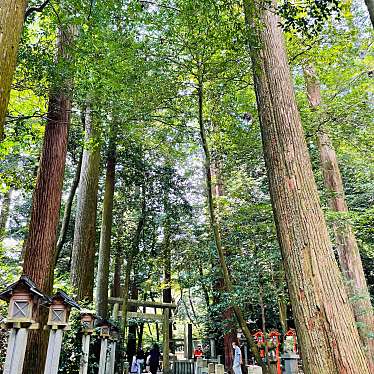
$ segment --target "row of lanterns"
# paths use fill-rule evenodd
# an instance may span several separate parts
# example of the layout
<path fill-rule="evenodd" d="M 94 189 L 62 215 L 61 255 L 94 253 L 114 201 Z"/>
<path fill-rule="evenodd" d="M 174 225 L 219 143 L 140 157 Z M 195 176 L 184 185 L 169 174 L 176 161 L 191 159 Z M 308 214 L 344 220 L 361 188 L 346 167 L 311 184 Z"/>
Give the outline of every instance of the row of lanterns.
<path fill-rule="evenodd" d="M 13 374 L 22 372 L 27 342 L 28 331 L 32 329 L 40 329 L 39 321 L 40 306 L 49 307 L 48 321 L 46 327 L 50 332 L 47 355 L 44 374 L 57 374 L 61 349 L 63 332 L 69 329 L 69 316 L 72 308 L 80 309 L 82 328 L 82 356 L 80 368 L 80 374 L 86 374 L 88 369 L 88 362 L 90 338 L 96 326 L 100 328 L 101 348 L 99 374 L 114 373 L 114 368 L 116 345 L 119 335 L 118 329 L 108 321 L 96 317 L 93 311 L 82 310 L 78 304 L 64 292 L 60 290 L 52 297 L 43 294 L 31 279 L 26 276 L 22 276 L 18 281 L 8 286 L 4 291 L 0 292 L 0 299 L 8 302 L 8 315 L 4 324 L 6 328 L 10 329 L 6 358 L 3 374 Z M 108 341 L 111 346 L 108 353 Z"/>

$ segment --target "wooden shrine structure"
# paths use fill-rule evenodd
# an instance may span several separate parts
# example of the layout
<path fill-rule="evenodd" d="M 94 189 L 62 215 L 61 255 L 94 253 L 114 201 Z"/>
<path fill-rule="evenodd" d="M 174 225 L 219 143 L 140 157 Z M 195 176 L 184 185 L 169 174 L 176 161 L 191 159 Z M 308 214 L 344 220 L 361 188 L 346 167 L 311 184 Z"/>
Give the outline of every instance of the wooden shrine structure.
<path fill-rule="evenodd" d="M 131 318 L 136 318 L 154 321 L 162 323 L 163 345 L 163 373 L 165 374 L 170 372 L 170 362 L 169 358 L 170 350 L 170 320 L 172 311 L 176 309 L 177 305 L 173 303 L 158 302 L 152 301 L 144 301 L 131 299 L 125 300 L 122 298 L 118 298 L 110 297 L 108 300 L 109 304 L 113 305 L 113 318 L 121 316 L 121 312 L 119 312 L 120 305 L 126 302 L 126 307 L 122 309 L 126 310 L 125 323 Z M 154 313 L 148 313 L 128 311 L 128 307 L 136 307 L 160 309 L 162 310 L 162 314 Z"/>

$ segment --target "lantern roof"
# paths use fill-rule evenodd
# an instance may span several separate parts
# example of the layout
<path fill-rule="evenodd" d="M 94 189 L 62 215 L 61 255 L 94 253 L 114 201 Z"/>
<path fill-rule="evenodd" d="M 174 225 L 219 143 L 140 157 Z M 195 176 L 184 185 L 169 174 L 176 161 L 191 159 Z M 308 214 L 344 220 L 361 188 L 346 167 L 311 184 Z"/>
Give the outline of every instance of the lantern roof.
<path fill-rule="evenodd" d="M 80 312 L 81 316 L 86 315 L 90 315 L 94 318 L 96 319 L 97 317 L 95 313 L 95 311 L 87 309 L 80 309 Z"/>
<path fill-rule="evenodd" d="M 95 325 L 97 327 L 107 326 L 110 327 L 112 326 L 112 324 L 109 320 L 102 318 L 98 317 L 96 320 Z"/>
<path fill-rule="evenodd" d="M 9 285 L 6 289 L 1 292 L 0 293 L 0 299 L 5 301 L 9 301 L 13 294 L 16 289 L 21 288 L 26 288 L 29 292 L 38 297 L 42 299 L 46 302 L 50 302 L 50 298 L 41 291 L 31 279 L 24 275 L 22 275 L 19 280 Z"/>
<path fill-rule="evenodd" d="M 63 291 L 59 289 L 58 289 L 56 293 L 51 299 L 51 301 L 56 300 L 62 300 L 64 304 L 66 304 L 72 307 L 76 308 L 80 310 L 81 309 L 78 303 L 70 297 Z"/>

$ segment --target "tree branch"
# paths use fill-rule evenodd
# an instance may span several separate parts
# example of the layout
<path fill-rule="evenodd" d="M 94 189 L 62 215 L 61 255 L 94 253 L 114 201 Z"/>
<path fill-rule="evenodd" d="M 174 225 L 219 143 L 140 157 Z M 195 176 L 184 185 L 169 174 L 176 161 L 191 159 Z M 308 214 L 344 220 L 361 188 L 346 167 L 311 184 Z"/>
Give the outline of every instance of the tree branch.
<path fill-rule="evenodd" d="M 28 16 L 35 12 L 42 12 L 47 5 L 49 4 L 50 0 L 45 0 L 40 6 L 34 7 L 30 7 L 30 8 L 26 10 L 24 20 L 26 20 Z"/>

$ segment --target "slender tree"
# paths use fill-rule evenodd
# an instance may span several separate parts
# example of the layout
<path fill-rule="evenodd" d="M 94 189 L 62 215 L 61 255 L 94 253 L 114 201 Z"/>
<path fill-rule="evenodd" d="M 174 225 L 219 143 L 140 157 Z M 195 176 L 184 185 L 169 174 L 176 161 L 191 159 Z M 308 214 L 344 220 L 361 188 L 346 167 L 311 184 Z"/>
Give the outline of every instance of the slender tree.
<path fill-rule="evenodd" d="M 249 0 L 244 1 L 247 22 L 253 40 L 251 53 L 257 103 L 260 120 L 264 154 L 273 209 L 295 321 L 299 338 L 305 373 L 322 373 L 326 374 L 347 373 L 369 373 L 368 364 L 361 345 L 358 333 L 339 270 L 334 257 L 316 186 L 293 90 L 282 31 L 279 25 L 279 19 L 274 9 L 269 9 L 269 3 L 255 3 Z"/>
<path fill-rule="evenodd" d="M 208 209 L 211 227 L 222 273 L 222 277 L 225 290 L 229 292 L 233 290 L 233 285 L 226 261 L 225 252 L 222 243 L 219 224 L 217 219 L 212 191 L 213 187 L 211 169 L 212 162 L 211 159 L 211 154 L 207 140 L 203 114 L 204 110 L 203 106 L 204 102 L 204 78 L 203 69 L 200 69 L 198 77 L 198 87 L 197 91 L 198 105 L 198 119 L 200 134 L 200 138 L 204 153 L 205 159 L 205 168 L 206 190 L 207 196 Z M 268 373 L 267 367 L 263 363 L 259 353 L 258 349 L 250 332 L 241 310 L 236 304 L 233 309 L 239 324 L 244 334 L 252 352 L 257 362 L 262 368 L 264 374 Z"/>
<path fill-rule="evenodd" d="M 374 372 L 374 340 L 371 336 L 374 332 L 374 321 L 373 310 L 363 268 L 357 241 L 352 227 L 348 221 L 344 219 L 342 220 L 334 220 L 333 224 L 339 261 L 341 269 L 345 278 L 348 295 L 352 304 L 354 314 L 361 340 L 366 350 L 368 360 L 370 369 Z M 320 156 L 320 160 L 324 183 L 326 189 L 328 193 L 329 206 L 332 211 L 343 213 L 348 213 L 348 208 L 345 197 L 345 192 L 336 152 L 326 129 L 320 127 L 317 132 L 317 142 Z M 322 102 L 320 86 L 314 67 L 308 64 L 303 67 L 309 105 L 314 110 L 318 110 Z"/>
<path fill-rule="evenodd" d="M 69 193 L 65 206 L 61 227 L 56 245 L 55 264 L 57 260 L 65 243 L 70 221 L 72 208 L 73 203 L 76 191 L 78 187 L 80 177 L 81 169 L 82 164 L 83 152 L 81 152 L 79 158 L 74 177 Z"/>
<path fill-rule="evenodd" d="M 3 240 L 6 236 L 6 225 L 9 217 L 9 213 L 11 201 L 13 190 L 12 188 L 9 188 L 7 192 L 4 195 L 2 202 L 0 216 L 0 244 L 1 246 Z"/>
<path fill-rule="evenodd" d="M 109 269 L 110 262 L 111 242 L 113 215 L 113 202 L 115 182 L 115 167 L 116 161 L 115 140 L 111 139 L 110 140 L 107 157 L 106 175 L 105 184 L 105 189 L 103 205 L 102 219 L 99 250 L 99 255 L 97 276 L 96 307 L 97 314 L 104 318 L 107 318 L 108 308 Z"/>
<path fill-rule="evenodd" d="M 28 0 L 0 0 L 0 141 L 3 139 L 4 125 L 5 118 L 10 95 L 11 85 L 14 72 L 16 67 L 17 55 Z"/>
<path fill-rule="evenodd" d="M 86 145 L 83 154 L 81 175 L 80 176 L 78 197 L 77 202 L 77 210 L 75 220 L 74 236 L 72 254 L 71 281 L 77 295 L 77 299 L 80 301 L 85 299 L 89 301 L 93 301 L 94 269 L 96 229 L 96 220 L 98 185 L 100 166 L 100 144 L 98 140 L 98 132 L 97 125 L 92 117 L 91 109 L 87 108 L 85 112 L 85 137 Z"/>

